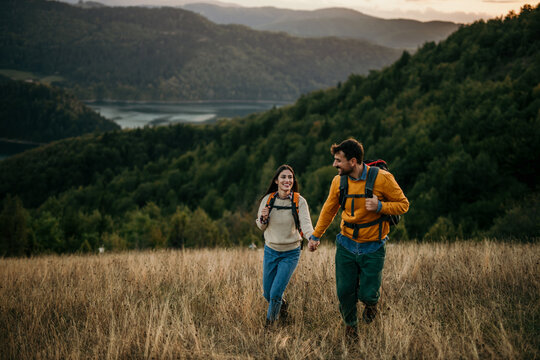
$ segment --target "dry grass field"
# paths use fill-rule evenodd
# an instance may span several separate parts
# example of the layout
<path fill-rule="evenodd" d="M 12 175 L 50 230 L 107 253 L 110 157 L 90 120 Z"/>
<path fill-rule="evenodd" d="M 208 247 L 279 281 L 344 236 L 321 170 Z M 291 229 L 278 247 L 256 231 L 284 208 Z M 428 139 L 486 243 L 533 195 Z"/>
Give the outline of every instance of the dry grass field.
<path fill-rule="evenodd" d="M 229 249 L 141 252 L 84 256 L 49 256 L 27 259 L 0 259 L 0 357 L 8 359 L 372 359 L 532 359 L 540 357 L 540 244 L 508 244 L 485 241 L 436 244 L 389 244 L 384 275 L 380 315 L 371 325 L 359 325 L 360 339 L 357 344 L 347 344 L 343 337 L 343 328 L 337 308 L 334 278 L 334 246 L 322 246 L 317 253 L 303 252 L 299 266 L 285 294 L 290 302 L 291 322 L 275 329 L 264 330 L 266 303 L 262 296 L 262 250 Z"/>

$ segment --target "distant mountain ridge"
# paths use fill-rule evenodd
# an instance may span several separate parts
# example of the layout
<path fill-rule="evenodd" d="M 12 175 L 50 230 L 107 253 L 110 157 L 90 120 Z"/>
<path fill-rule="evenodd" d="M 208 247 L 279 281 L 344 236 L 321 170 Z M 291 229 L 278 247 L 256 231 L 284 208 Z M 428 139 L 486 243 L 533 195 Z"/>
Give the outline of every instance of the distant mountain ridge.
<path fill-rule="evenodd" d="M 282 31 L 294 36 L 307 37 L 322 37 L 333 36 L 343 38 L 363 39 L 379 45 L 402 49 L 415 49 L 426 42 L 442 40 L 460 27 L 458 23 L 439 21 L 422 22 L 414 20 L 400 19 L 383 19 L 367 15 L 351 9 L 339 8 L 332 8 L 310 11 L 293 10 L 270 7 L 251 8 L 239 7 L 226 7 L 204 3 L 193 3 L 182 6 L 184 8 L 196 12 L 219 24 L 239 24 L 248 26 L 258 30 L 275 31 Z"/>
<path fill-rule="evenodd" d="M 238 25 L 216 25 L 205 18 L 188 10 L 173 8 L 109 7 L 84 9 L 59 2 L 39 0 L 7 0 L 0 18 L 0 69 L 10 69 L 49 75 L 57 75 L 67 80 L 61 86 L 71 89 L 81 99 L 159 100 L 293 100 L 302 94 L 317 89 L 333 86 L 353 73 L 366 74 L 369 70 L 382 68 L 399 57 L 400 51 L 352 39 L 309 39 L 295 38 L 288 35 L 257 31 Z"/>
<path fill-rule="evenodd" d="M 87 9 L 94 8 L 102 8 L 108 6 L 104 4 L 99 2 L 91 1 L 78 1 L 80 2 L 73 4 L 78 7 Z"/>

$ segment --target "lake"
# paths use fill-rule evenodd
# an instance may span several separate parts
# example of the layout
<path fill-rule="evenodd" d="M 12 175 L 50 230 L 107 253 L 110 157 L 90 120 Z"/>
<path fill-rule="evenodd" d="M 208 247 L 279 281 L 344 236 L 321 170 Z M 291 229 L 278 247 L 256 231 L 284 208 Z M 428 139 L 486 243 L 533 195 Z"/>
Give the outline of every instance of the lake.
<path fill-rule="evenodd" d="M 290 104 L 289 102 L 271 101 L 264 101 L 240 102 L 186 102 L 176 103 L 130 102 L 89 102 L 85 104 L 103 116 L 115 122 L 124 129 L 165 125 L 180 123 L 211 123 L 220 118 L 228 118 L 241 117 L 268 110 L 274 107 L 279 107 Z M 0 160 L 34 147 L 36 145 L 20 144 L 0 139 Z"/>
<path fill-rule="evenodd" d="M 132 102 L 90 102 L 86 104 L 101 115 L 115 122 L 123 128 L 134 128 L 143 127 L 147 125 L 151 126 L 166 125 L 180 123 L 207 123 L 212 122 L 220 118 L 227 118 L 242 117 L 254 113 L 262 112 L 270 109 L 275 106 L 278 107 L 289 104 L 288 102 L 270 101 L 249 102 L 190 102 L 172 103 Z"/>

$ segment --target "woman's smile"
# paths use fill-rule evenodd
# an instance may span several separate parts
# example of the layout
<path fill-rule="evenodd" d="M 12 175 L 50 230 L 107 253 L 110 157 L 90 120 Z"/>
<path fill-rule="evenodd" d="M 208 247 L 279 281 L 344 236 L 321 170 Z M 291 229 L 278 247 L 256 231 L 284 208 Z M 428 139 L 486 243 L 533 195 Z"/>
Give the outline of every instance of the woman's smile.
<path fill-rule="evenodd" d="M 287 170 L 283 170 L 279 175 L 276 181 L 276 182 L 278 186 L 278 190 L 287 194 L 291 189 L 294 183 L 294 179 L 293 174 L 291 171 Z"/>

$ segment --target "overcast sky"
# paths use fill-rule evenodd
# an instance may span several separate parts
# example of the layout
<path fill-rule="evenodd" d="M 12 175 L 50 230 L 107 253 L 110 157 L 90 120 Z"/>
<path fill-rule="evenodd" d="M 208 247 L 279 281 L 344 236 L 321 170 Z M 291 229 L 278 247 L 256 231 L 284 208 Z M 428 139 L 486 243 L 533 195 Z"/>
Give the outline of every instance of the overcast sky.
<path fill-rule="evenodd" d="M 311 10 L 332 7 L 344 7 L 354 9 L 370 15 L 387 18 L 394 18 L 398 17 L 418 19 L 423 21 L 432 20 L 444 20 L 468 23 L 480 18 L 487 19 L 507 14 L 511 10 L 518 12 L 524 4 L 536 5 L 537 3 L 529 1 L 501 0 L 221 0 L 224 2 L 249 7 L 272 6 L 282 8 Z M 214 2 L 216 1 L 202 0 L 93 0 L 109 5 L 166 5 L 171 6 L 180 5 L 190 2 Z M 69 2 L 78 2 L 78 0 L 63 0 Z"/>

